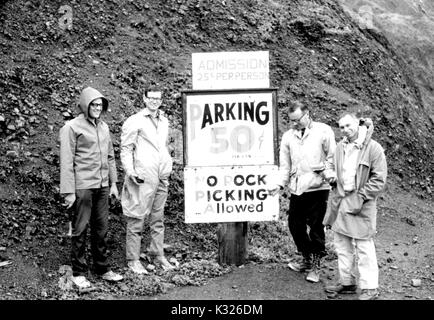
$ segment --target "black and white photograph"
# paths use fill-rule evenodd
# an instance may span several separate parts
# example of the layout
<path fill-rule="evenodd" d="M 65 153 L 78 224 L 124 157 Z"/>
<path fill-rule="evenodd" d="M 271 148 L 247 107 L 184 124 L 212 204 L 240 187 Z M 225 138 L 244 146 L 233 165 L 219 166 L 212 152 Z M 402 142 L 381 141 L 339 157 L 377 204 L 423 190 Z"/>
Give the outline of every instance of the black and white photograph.
<path fill-rule="evenodd" d="M 300 303 L 303 311 L 336 307 L 337 303 L 359 309 L 359 300 L 413 302 L 434 300 L 434 0 L 0 0 L 0 307 L 14 301 L 43 303 L 45 308 L 56 302 L 82 304 L 110 301 L 119 309 L 130 304 L 160 313 L 161 319 L 218 319 L 233 316 L 264 320 Z"/>

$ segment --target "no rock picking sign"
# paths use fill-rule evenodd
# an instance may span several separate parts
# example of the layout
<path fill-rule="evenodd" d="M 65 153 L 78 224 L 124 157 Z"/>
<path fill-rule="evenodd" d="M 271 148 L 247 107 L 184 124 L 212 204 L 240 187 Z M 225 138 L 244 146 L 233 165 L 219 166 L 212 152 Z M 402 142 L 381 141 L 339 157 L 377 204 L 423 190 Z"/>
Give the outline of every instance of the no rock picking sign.
<path fill-rule="evenodd" d="M 275 173 L 276 166 L 264 166 L 260 167 L 252 166 L 243 166 L 241 167 L 208 167 L 186 168 L 184 172 L 186 216 L 186 223 L 201 222 L 226 222 L 249 221 L 268 221 L 277 219 L 279 210 L 278 203 L 278 197 L 270 197 L 267 192 L 266 183 L 269 176 Z"/>

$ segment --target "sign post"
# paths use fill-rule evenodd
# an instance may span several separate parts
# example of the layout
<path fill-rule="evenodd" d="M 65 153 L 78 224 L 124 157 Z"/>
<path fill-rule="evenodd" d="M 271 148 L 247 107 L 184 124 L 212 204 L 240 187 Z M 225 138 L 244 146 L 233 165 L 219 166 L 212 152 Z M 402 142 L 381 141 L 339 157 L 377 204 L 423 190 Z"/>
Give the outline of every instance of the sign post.
<path fill-rule="evenodd" d="M 193 54 L 193 90 L 182 91 L 183 112 L 185 215 L 185 223 L 219 223 L 217 231 L 219 247 L 219 263 L 240 265 L 245 263 L 247 256 L 247 239 L 248 221 L 270 221 L 277 220 L 279 215 L 279 197 L 269 197 L 266 184 L 278 168 L 277 149 L 277 89 L 269 87 L 268 64 L 268 52 L 259 52 L 201 53 Z"/>

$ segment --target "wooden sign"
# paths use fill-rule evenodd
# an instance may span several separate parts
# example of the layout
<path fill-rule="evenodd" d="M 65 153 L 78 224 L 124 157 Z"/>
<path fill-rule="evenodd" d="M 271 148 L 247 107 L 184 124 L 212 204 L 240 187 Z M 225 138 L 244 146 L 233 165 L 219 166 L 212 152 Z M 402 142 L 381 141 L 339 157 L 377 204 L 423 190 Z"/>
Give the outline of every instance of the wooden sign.
<path fill-rule="evenodd" d="M 250 52 L 220 52 L 192 53 L 192 81 L 194 90 L 220 89 L 269 88 L 269 51 L 252 51 Z"/>
<path fill-rule="evenodd" d="M 204 223 L 250 221 L 268 221 L 277 220 L 279 215 L 279 198 L 275 197 L 269 196 L 267 190 L 267 181 L 277 172 L 278 167 L 274 165 L 266 166 L 200 167 L 192 168 L 187 166 L 184 170 L 185 204 L 185 223 Z"/>
<path fill-rule="evenodd" d="M 190 166 L 264 165 L 269 165 L 277 163 L 277 134 L 276 89 L 254 89 L 250 90 L 183 91 L 184 121 L 184 165 Z"/>

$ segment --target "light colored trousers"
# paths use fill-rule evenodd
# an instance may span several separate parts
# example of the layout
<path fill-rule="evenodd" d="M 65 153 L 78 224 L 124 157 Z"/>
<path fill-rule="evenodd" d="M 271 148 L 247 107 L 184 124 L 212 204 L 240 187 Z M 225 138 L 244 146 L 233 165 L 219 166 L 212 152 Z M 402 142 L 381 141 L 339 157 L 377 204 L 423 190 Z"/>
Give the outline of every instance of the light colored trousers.
<path fill-rule="evenodd" d="M 151 232 L 151 240 L 148 253 L 153 256 L 163 256 L 164 254 L 163 248 L 164 240 L 164 207 L 167 199 L 168 191 L 168 186 L 163 182 L 161 180 L 157 187 L 157 189 L 153 198 L 151 210 L 149 215 L 145 215 L 142 217 L 133 217 L 125 216 L 127 224 L 126 229 L 126 258 L 128 261 L 135 260 L 139 260 L 140 256 L 142 233 L 145 220 L 148 216 Z"/>
<path fill-rule="evenodd" d="M 361 289 L 374 289 L 378 288 L 378 276 L 379 272 L 378 267 L 374 242 L 372 238 L 368 240 L 364 240 L 354 239 L 345 235 L 335 232 L 334 235 L 334 241 L 335 247 L 338 257 L 338 267 L 340 279 L 340 283 L 343 285 L 349 285 L 356 284 L 356 279 L 355 275 L 356 267 L 359 274 L 359 285 Z"/>

